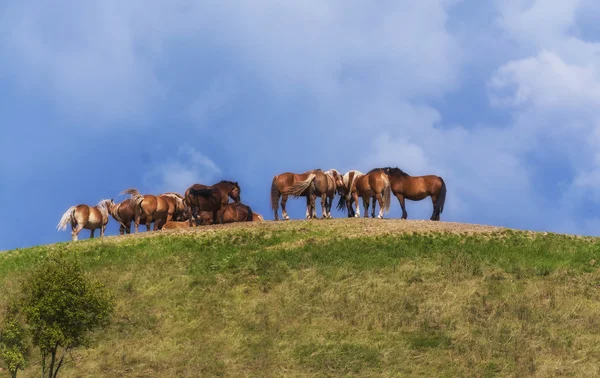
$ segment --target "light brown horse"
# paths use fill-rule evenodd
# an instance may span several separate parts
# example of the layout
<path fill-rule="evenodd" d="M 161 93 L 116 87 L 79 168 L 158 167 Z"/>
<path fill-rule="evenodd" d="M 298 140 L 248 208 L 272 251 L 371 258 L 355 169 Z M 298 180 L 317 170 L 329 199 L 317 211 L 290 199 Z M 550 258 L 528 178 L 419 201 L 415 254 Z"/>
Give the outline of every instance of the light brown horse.
<path fill-rule="evenodd" d="M 85 204 L 81 204 L 76 206 L 71 206 L 63 215 L 57 226 L 57 230 L 66 230 L 67 224 L 71 223 L 72 235 L 72 240 L 74 241 L 78 240 L 78 235 L 82 229 L 89 229 L 91 233 L 89 238 L 94 238 L 94 233 L 96 229 L 100 228 L 100 237 L 104 236 L 105 229 L 109 219 L 109 208 L 114 205 L 114 201 L 111 199 L 104 199 L 95 206 L 89 206 Z"/>
<path fill-rule="evenodd" d="M 338 171 L 334 169 L 329 170 L 324 172 L 326 174 L 328 181 L 328 185 L 326 195 L 327 202 L 326 203 L 326 218 L 332 219 L 331 210 L 336 193 L 337 194 L 339 186 L 343 185 L 343 177 Z M 313 207 L 313 212 L 317 212 L 316 211 Z"/>
<path fill-rule="evenodd" d="M 405 207 L 405 199 L 416 201 L 422 200 L 430 196 L 433 204 L 433 211 L 430 220 L 435 221 L 440 221 L 440 215 L 443 211 L 446 197 L 446 186 L 444 180 L 440 177 L 435 175 L 415 176 L 411 176 L 398 168 L 387 167 L 378 169 L 388 174 L 391 185 L 391 189 L 393 193 L 398 199 L 402 209 L 402 219 L 407 219 L 407 213 Z"/>
<path fill-rule="evenodd" d="M 189 223 L 186 219 L 185 221 L 168 221 L 162 228 L 162 230 L 177 229 L 183 229 L 188 228 L 190 227 Z M 192 222 L 193 226 L 195 226 L 195 222 L 193 219 Z"/>
<path fill-rule="evenodd" d="M 168 192 L 158 195 L 163 198 L 168 202 L 169 206 L 167 221 L 168 222 L 172 220 L 179 221 L 187 220 L 186 209 L 183 196 L 177 193 L 173 192 Z"/>
<path fill-rule="evenodd" d="M 287 172 L 274 176 L 271 187 L 271 206 L 274 212 L 274 216 L 275 220 L 279 220 L 278 212 L 279 204 L 279 200 L 281 197 L 282 216 L 285 220 L 289 219 L 286 208 L 286 204 L 289 196 L 291 195 L 296 198 L 303 196 L 306 197 L 307 207 L 306 214 L 306 218 L 316 217 L 316 212 L 311 211 L 315 205 L 315 200 L 317 196 L 321 197 L 322 215 L 326 215 L 325 207 L 328 184 L 327 177 L 323 171 L 319 169 L 315 169 L 299 174 Z"/>
<path fill-rule="evenodd" d="M 211 186 L 199 184 L 195 184 L 188 188 L 185 193 L 184 199 L 189 223 L 191 224 L 192 216 L 196 221 L 197 225 L 201 224 L 198 218 L 198 213 L 202 211 L 211 211 L 213 214 L 213 223 L 217 223 L 219 219 L 218 215 L 222 207 L 228 204 L 230 196 L 236 204 L 240 202 L 241 189 L 237 182 L 224 180 Z"/>
<path fill-rule="evenodd" d="M 253 212 L 252 215 L 252 222 L 260 222 L 264 221 L 264 218 L 259 214 L 255 212 Z"/>
<path fill-rule="evenodd" d="M 166 223 L 169 210 L 169 203 L 164 197 L 148 194 L 144 195 L 140 194 L 138 190 L 134 188 L 130 188 L 120 193 L 131 195 L 131 199 L 134 204 L 135 217 L 134 219 L 135 231 L 137 234 L 142 217 L 145 216 L 145 224 L 148 232 L 150 229 L 150 225 L 154 222 L 153 231 L 160 229 Z"/>
<path fill-rule="evenodd" d="M 391 199 L 391 186 L 388 176 L 383 171 L 377 170 L 373 170 L 364 175 L 357 171 L 352 171 L 347 173 L 348 177 L 348 186 L 343 188 L 345 195 L 341 195 L 338 204 L 338 209 L 342 210 L 346 205 L 350 214 L 351 210 L 351 202 L 353 199 L 356 204 L 356 210 L 355 217 L 360 217 L 360 210 L 358 202 L 358 197 L 362 198 L 365 213 L 364 218 L 368 217 L 368 213 L 369 203 L 372 197 L 372 211 L 371 216 L 375 218 L 376 203 L 379 202 L 380 210 L 377 217 L 381 219 L 384 213 L 389 211 Z M 344 184 L 347 182 L 344 179 Z"/>
<path fill-rule="evenodd" d="M 131 234 L 131 224 L 135 218 L 135 209 L 134 204 L 131 199 L 125 199 L 125 200 L 117 204 L 112 205 L 109 209 L 109 212 L 112 216 L 120 225 L 119 231 L 121 235 L 126 234 L 124 233 Z M 140 218 L 140 223 L 145 225 L 146 218 L 143 213 Z"/>
<path fill-rule="evenodd" d="M 247 205 L 240 203 L 229 203 L 222 209 L 221 214 L 221 223 L 228 223 L 249 221 L 253 221 L 253 213 L 251 207 Z"/>

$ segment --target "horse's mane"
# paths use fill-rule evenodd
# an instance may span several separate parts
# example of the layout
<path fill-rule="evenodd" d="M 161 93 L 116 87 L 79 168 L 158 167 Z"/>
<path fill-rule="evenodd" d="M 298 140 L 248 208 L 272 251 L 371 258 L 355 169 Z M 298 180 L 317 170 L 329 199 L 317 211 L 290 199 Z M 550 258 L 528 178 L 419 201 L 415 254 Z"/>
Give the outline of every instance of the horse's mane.
<path fill-rule="evenodd" d="M 229 184 L 233 186 L 239 187 L 239 184 L 236 182 L 231 181 L 227 180 L 223 180 L 218 183 L 214 185 L 223 184 Z"/>
<path fill-rule="evenodd" d="M 108 203 L 112 202 L 111 201 L 110 199 L 104 199 L 99 202 L 98 203 L 96 206 L 102 214 L 104 216 L 108 217 L 109 213 Z"/>
<path fill-rule="evenodd" d="M 399 177 L 405 176 L 409 176 L 409 175 L 397 167 L 391 167 L 387 167 L 375 168 L 368 172 L 367 174 L 378 171 L 383 171 L 387 174 L 391 176 L 401 176 Z"/>

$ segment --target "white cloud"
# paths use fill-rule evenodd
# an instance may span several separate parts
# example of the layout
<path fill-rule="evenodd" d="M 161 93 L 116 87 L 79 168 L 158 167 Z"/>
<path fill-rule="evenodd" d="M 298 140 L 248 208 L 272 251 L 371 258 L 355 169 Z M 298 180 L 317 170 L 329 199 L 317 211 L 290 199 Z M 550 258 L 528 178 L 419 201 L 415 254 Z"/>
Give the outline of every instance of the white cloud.
<path fill-rule="evenodd" d="M 179 192 L 183 194 L 188 187 L 196 183 L 201 183 L 207 185 L 212 185 L 221 171 L 217 165 L 210 159 L 192 147 L 186 144 L 179 148 L 176 158 L 167 159 L 167 161 L 158 165 L 152 170 L 145 175 L 144 180 L 151 192 L 159 193 L 171 191 Z"/>

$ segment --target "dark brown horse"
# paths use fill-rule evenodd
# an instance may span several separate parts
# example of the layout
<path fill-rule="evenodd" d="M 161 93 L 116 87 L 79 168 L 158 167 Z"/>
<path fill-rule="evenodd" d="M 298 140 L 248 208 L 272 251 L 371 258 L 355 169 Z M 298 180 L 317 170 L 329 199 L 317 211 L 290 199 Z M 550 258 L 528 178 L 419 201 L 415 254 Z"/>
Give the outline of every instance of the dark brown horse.
<path fill-rule="evenodd" d="M 130 234 L 131 230 L 131 224 L 135 218 L 135 209 L 134 204 L 131 199 L 125 199 L 125 200 L 117 204 L 112 205 L 109 209 L 109 211 L 112 216 L 120 225 L 119 231 L 121 235 L 126 234 L 124 233 Z M 140 223 L 145 224 L 146 220 L 145 215 L 142 214 L 140 218 Z"/>
<path fill-rule="evenodd" d="M 440 177 L 435 175 L 415 176 L 410 176 L 399 168 L 386 167 L 378 169 L 384 172 L 388 175 L 393 193 L 398 199 L 402 209 L 402 219 L 407 219 L 407 213 L 405 207 L 405 199 L 416 201 L 422 200 L 430 196 L 433 204 L 433 211 L 430 220 L 435 221 L 440 221 L 440 215 L 443 211 L 446 197 L 446 186 L 444 180 Z"/>
<path fill-rule="evenodd" d="M 240 203 L 230 203 L 225 206 L 221 212 L 221 223 L 229 223 L 236 222 L 253 221 L 253 213 L 251 207 L 247 205 Z"/>
<path fill-rule="evenodd" d="M 89 238 L 94 238 L 95 229 L 100 229 L 100 237 L 104 236 L 105 229 L 109 219 L 109 208 L 114 205 L 114 201 L 106 199 L 101 201 L 95 206 L 89 206 L 85 204 L 81 204 L 76 206 L 71 206 L 63 215 L 57 226 L 58 231 L 65 230 L 68 224 L 70 223 L 72 231 L 72 240 L 74 241 L 78 240 L 78 235 L 82 229 L 89 229 L 91 233 Z"/>
<path fill-rule="evenodd" d="M 150 229 L 150 225 L 154 222 L 153 231 L 159 229 L 166 223 L 169 210 L 169 203 L 164 197 L 147 194 L 142 196 L 137 189 L 131 188 L 120 193 L 123 194 L 129 194 L 134 205 L 135 215 L 134 221 L 135 231 L 137 234 L 142 217 L 145 216 L 145 224 L 148 232 Z"/>
<path fill-rule="evenodd" d="M 203 224 L 198 220 L 198 213 L 202 211 L 209 211 L 213 213 L 213 223 L 217 223 L 220 218 L 218 216 L 220 209 L 227 205 L 230 197 L 234 200 L 235 203 L 240 203 L 240 198 L 241 190 L 237 182 L 224 180 L 211 186 L 199 184 L 195 184 L 186 190 L 184 198 L 189 223 L 191 224 L 192 216 L 196 221 L 197 225 Z"/>
<path fill-rule="evenodd" d="M 327 177 L 323 171 L 319 169 L 315 169 L 299 174 L 287 172 L 274 176 L 271 187 L 271 206 L 274 212 L 274 219 L 279 220 L 278 212 L 279 208 L 279 200 L 281 197 L 282 216 L 285 220 L 289 219 L 286 208 L 286 204 L 289 196 L 291 195 L 296 198 L 303 196 L 307 198 L 307 203 L 306 218 L 316 217 L 316 210 L 314 214 L 310 211 L 314 208 L 316 196 L 321 197 L 322 212 L 324 217 L 326 214 L 325 207 L 328 184 Z"/>
<path fill-rule="evenodd" d="M 369 203 L 372 197 L 372 211 L 371 216 L 375 218 L 376 203 L 379 202 L 380 210 L 377 218 L 383 218 L 383 214 L 389 210 L 391 199 L 391 186 L 388 176 L 382 171 L 371 171 L 365 174 L 355 170 L 347 173 L 343 176 L 343 185 L 340 191 L 341 193 L 337 207 L 340 211 L 347 207 L 349 215 L 352 212 L 351 203 L 356 202 L 356 208 L 355 217 L 360 217 L 360 210 L 358 198 L 362 198 L 365 213 L 363 217 L 368 217 L 368 213 Z"/>

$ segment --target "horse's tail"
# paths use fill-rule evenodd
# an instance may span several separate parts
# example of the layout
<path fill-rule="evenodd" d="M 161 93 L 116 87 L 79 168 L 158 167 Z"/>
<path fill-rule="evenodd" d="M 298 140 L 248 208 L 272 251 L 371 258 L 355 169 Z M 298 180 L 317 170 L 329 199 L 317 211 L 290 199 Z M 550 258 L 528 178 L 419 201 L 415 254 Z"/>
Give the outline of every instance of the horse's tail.
<path fill-rule="evenodd" d="M 245 221 L 250 221 L 250 223 L 253 219 L 253 213 L 251 207 L 249 205 L 245 205 L 248 213 L 246 218 Z"/>
<path fill-rule="evenodd" d="M 345 194 L 340 194 L 340 197 L 336 206 L 337 210 L 340 211 L 345 211 L 347 207 L 347 202 Z"/>
<path fill-rule="evenodd" d="M 286 191 L 287 194 L 290 194 L 295 197 L 299 197 L 300 196 L 309 188 L 313 181 L 316 176 L 314 173 L 310 173 L 312 174 L 309 174 L 308 178 L 293 185 L 287 190 Z"/>
<path fill-rule="evenodd" d="M 384 189 L 383 200 L 385 211 L 385 212 L 389 212 L 391 203 L 391 185 L 388 177 L 386 173 L 382 176 L 384 179 Z"/>
<path fill-rule="evenodd" d="M 277 211 L 278 209 L 279 200 L 280 194 L 279 190 L 277 186 L 277 180 L 278 176 L 274 176 L 271 187 L 270 197 L 271 203 L 271 207 L 273 211 Z"/>
<path fill-rule="evenodd" d="M 446 196 L 446 185 L 443 179 L 440 176 L 440 180 L 442 184 L 442 185 L 438 194 L 438 196 L 436 202 L 434 206 L 434 210 L 436 214 L 440 214 L 443 212 Z"/>
<path fill-rule="evenodd" d="M 129 194 L 131 197 L 132 198 L 135 196 L 140 195 L 140 193 L 137 189 L 133 188 L 129 188 L 121 192 L 120 195 Z"/>
<path fill-rule="evenodd" d="M 65 230 L 66 228 L 68 223 L 72 222 L 74 219 L 73 215 L 76 208 L 76 206 L 71 206 L 62 216 L 57 226 L 58 231 Z"/>

